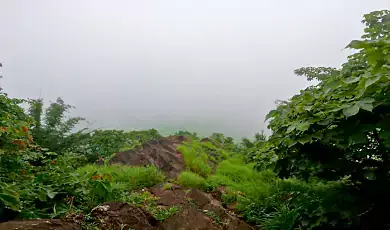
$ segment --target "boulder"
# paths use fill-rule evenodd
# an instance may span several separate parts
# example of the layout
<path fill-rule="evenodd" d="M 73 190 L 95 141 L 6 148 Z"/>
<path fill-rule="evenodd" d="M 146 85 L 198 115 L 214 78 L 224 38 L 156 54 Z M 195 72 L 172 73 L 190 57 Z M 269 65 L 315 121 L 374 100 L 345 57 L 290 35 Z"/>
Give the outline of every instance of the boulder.
<path fill-rule="evenodd" d="M 154 229 L 162 229 L 157 226 L 158 222 L 155 218 L 143 209 L 138 207 L 133 206 L 126 203 L 116 202 L 110 202 L 102 204 L 96 207 L 92 210 L 92 216 L 101 229 L 126 229 L 143 229 L 147 230 Z"/>
<path fill-rule="evenodd" d="M 154 165 L 163 171 L 167 177 L 172 178 L 176 178 L 180 172 L 185 169 L 185 164 L 182 156 L 180 152 L 175 148 L 179 145 L 186 141 L 190 141 L 186 137 L 182 136 L 169 136 L 171 137 L 162 138 L 159 140 L 153 140 L 143 144 L 142 147 L 137 149 L 116 153 L 109 163 L 112 164 L 120 164 L 136 166 L 141 166 Z"/>

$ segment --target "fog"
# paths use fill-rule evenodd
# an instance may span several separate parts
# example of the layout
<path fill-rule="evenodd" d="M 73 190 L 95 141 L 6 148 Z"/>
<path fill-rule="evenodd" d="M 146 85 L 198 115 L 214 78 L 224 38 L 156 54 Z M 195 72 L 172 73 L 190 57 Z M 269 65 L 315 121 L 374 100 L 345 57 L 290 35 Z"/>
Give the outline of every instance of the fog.
<path fill-rule="evenodd" d="M 362 35 L 364 27 L 361 23 L 363 14 L 390 7 L 390 0 L 329 0 L 325 1 L 295 0 L 260 1 L 256 0 L 159 0 L 91 0 L 87 1 L 75 0 L 58 1 L 42 0 L 0 0 L 0 61 L 3 65 L 0 72 L 4 78 L 0 82 L 5 91 L 12 97 L 33 98 L 42 97 L 46 103 L 62 96 L 66 103 L 76 106 L 71 115 L 84 116 L 90 123 L 90 128 L 116 128 L 128 130 L 154 127 L 164 132 L 172 132 L 178 129 L 186 129 L 206 134 L 218 131 L 235 137 L 248 136 L 267 128 L 264 119 L 268 111 L 275 107 L 276 99 L 287 99 L 310 84 L 302 77 L 294 76 L 293 70 L 303 66 L 324 66 L 339 67 L 350 51 L 342 49 L 353 39 L 357 39 Z"/>

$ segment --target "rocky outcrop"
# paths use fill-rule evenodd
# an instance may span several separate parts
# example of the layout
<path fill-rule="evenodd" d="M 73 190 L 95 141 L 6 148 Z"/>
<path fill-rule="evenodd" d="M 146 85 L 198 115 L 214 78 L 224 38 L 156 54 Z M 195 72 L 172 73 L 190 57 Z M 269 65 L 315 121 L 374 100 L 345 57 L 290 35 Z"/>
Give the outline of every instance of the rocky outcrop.
<path fill-rule="evenodd" d="M 159 140 L 154 140 L 143 144 L 141 148 L 134 150 L 127 151 L 116 153 L 109 163 L 112 164 L 122 164 L 126 165 L 139 166 L 154 165 L 160 169 L 165 173 L 167 177 L 172 178 L 176 178 L 180 172 L 184 170 L 185 166 L 183 158 L 181 154 L 177 151 L 176 147 L 186 141 L 190 141 L 186 137 L 182 136 L 169 136 L 171 137 L 162 138 Z"/>

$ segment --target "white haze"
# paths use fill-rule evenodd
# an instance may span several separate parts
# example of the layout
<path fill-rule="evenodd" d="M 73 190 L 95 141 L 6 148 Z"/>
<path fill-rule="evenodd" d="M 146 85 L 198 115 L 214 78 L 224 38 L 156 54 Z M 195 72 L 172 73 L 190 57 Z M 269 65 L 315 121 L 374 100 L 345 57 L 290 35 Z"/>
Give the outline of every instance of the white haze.
<path fill-rule="evenodd" d="M 275 108 L 275 99 L 287 99 L 309 84 L 304 78 L 295 76 L 292 70 L 304 66 L 326 66 L 339 67 L 350 51 L 343 49 L 350 40 L 359 38 L 363 32 L 362 18 L 363 14 L 390 7 L 390 0 L 330 0 L 326 1 L 304 0 L 285 0 L 269 1 L 247 0 L 111 0 L 68 0 L 64 1 L 44 0 L 0 0 L 0 60 L 3 64 L 1 85 L 10 96 L 26 98 L 44 98 L 46 102 L 62 97 L 66 102 L 77 107 L 72 114 L 82 116 L 91 122 L 93 128 L 115 128 L 126 129 L 155 127 L 163 131 L 174 131 L 178 129 L 187 129 L 205 134 L 212 132 L 223 132 L 234 137 L 249 136 L 266 128 L 264 117 L 270 109 Z"/>

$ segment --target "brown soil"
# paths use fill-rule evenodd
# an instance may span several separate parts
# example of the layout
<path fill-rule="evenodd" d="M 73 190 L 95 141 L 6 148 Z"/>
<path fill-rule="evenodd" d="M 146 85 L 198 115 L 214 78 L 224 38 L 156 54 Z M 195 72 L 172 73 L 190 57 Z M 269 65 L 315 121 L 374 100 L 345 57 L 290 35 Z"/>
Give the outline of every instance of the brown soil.
<path fill-rule="evenodd" d="M 177 146 L 181 144 L 185 141 L 189 141 L 186 137 L 182 136 L 172 136 L 168 137 L 159 139 L 161 140 L 156 140 L 150 141 L 142 145 L 142 147 L 136 150 L 125 151 L 117 153 L 110 161 L 110 164 L 122 164 L 135 166 L 139 166 L 154 165 L 160 169 L 165 173 L 167 177 L 172 178 L 176 178 L 179 173 L 185 169 L 184 161 L 181 154 L 176 149 Z"/>

